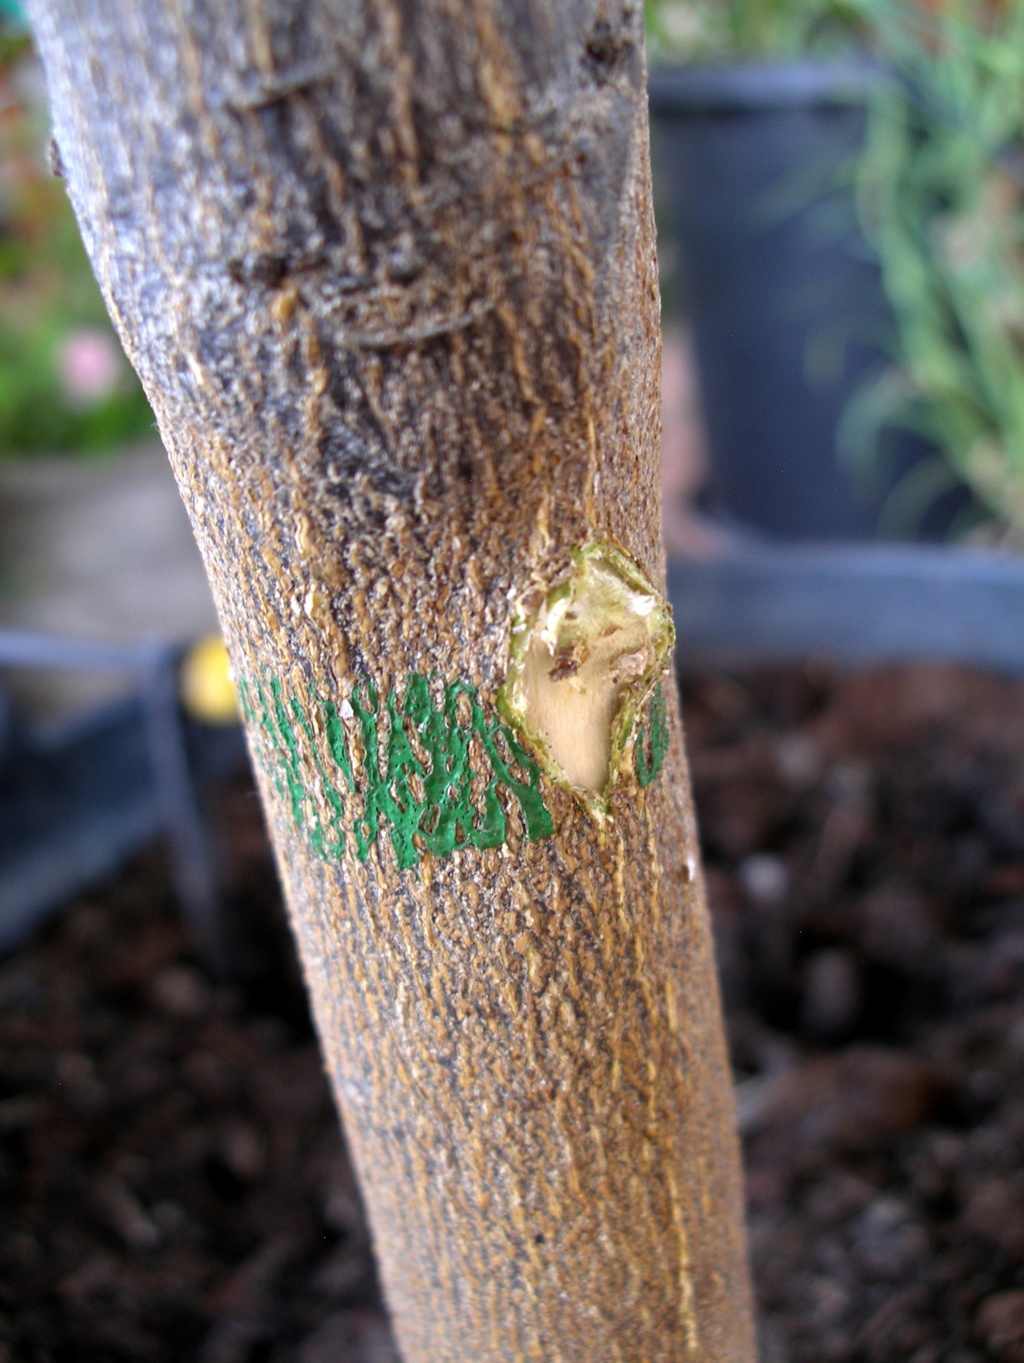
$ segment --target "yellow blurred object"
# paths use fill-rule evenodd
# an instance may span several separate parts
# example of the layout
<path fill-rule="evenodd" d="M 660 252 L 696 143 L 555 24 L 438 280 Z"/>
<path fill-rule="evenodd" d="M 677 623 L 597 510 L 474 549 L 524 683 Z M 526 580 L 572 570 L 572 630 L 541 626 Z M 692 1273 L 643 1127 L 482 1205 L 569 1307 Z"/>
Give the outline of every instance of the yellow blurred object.
<path fill-rule="evenodd" d="M 217 635 L 211 635 L 196 642 L 187 652 L 183 660 L 180 676 L 180 691 L 182 703 L 191 718 L 208 724 L 228 724 L 238 720 L 238 703 L 228 655 L 222 639 Z"/>

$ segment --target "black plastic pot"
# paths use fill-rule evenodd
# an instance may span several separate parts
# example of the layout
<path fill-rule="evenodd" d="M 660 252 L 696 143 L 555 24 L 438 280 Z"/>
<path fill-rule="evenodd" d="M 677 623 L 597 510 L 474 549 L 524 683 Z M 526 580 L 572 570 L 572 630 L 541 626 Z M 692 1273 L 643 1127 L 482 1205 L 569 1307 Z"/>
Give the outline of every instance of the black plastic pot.
<path fill-rule="evenodd" d="M 851 400 L 896 354 L 895 328 L 876 262 L 857 224 L 852 172 L 865 139 L 869 93 L 880 73 L 865 65 L 787 64 L 710 69 L 654 70 L 649 80 L 659 233 L 675 240 L 676 265 L 693 331 L 716 503 L 720 513 L 749 527 L 789 540 L 855 539 L 875 536 L 883 506 L 901 476 L 930 450 L 905 436 L 891 440 L 886 463 L 856 467 L 837 458 L 837 433 Z M 922 524 L 908 527 L 929 538 L 943 535 L 962 496 L 951 505 L 931 507 Z"/>

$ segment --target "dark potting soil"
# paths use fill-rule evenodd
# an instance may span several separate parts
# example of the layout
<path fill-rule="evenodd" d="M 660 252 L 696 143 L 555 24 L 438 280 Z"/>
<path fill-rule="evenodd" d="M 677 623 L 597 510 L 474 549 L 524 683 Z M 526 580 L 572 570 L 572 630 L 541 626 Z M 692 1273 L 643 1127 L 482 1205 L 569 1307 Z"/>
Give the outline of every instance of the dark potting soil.
<path fill-rule="evenodd" d="M 1024 1363 L 1024 686 L 951 669 L 913 668 L 839 676 L 804 669 L 693 678 L 686 685 L 687 723 L 746 1145 L 752 1253 L 761 1308 L 763 1363 Z M 315 1049 L 252 790 L 236 789 L 217 801 L 231 891 L 228 923 L 239 972 L 228 986 L 211 981 L 190 950 L 155 853 L 104 890 L 82 897 L 0 972 L 0 1362 L 395 1363 L 358 1198 Z"/>

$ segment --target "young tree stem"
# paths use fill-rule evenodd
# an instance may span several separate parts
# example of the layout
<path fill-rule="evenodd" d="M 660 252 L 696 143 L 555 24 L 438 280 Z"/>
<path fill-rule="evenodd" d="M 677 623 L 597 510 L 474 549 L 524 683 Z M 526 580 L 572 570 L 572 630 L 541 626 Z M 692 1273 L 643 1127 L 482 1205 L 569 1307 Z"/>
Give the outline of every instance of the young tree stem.
<path fill-rule="evenodd" d="M 405 1363 L 751 1363 L 753 1348 L 730 1085 L 675 691 L 667 674 L 658 488 L 659 302 L 650 193 L 641 7 L 627 0 L 30 0 L 68 188 L 111 315 L 150 398 L 201 548 L 242 694 L 251 746 L 330 1075 L 365 1192 L 390 1307 Z M 524 646 L 557 614 L 550 664 L 518 711 L 505 689 Z M 558 719 L 561 766 L 546 749 L 532 696 L 584 729 L 581 786 L 571 785 L 571 721 Z M 553 610 L 568 591 L 583 613 Z"/>

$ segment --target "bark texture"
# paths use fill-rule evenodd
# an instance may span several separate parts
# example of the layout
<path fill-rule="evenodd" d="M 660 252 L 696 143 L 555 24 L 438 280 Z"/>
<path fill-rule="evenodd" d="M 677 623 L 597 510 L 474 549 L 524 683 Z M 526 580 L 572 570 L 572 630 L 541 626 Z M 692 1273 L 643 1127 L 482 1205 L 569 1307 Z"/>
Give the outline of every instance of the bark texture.
<path fill-rule="evenodd" d="M 659 776 L 650 752 L 612 785 L 606 817 L 540 768 L 497 713 L 516 603 L 545 594 L 570 572 L 572 550 L 599 541 L 618 547 L 663 586 L 657 489 L 659 307 L 650 198 L 641 7 L 624 0 L 30 0 L 53 103 L 59 158 L 111 314 L 153 405 L 205 559 L 246 705 L 249 731 L 324 1050 L 367 1199 L 389 1303 L 406 1363 L 748 1361 L 753 1358 L 732 1104 L 676 698 L 668 694 L 668 760 Z M 463 774 L 462 805 L 436 774 L 444 763 Z"/>

